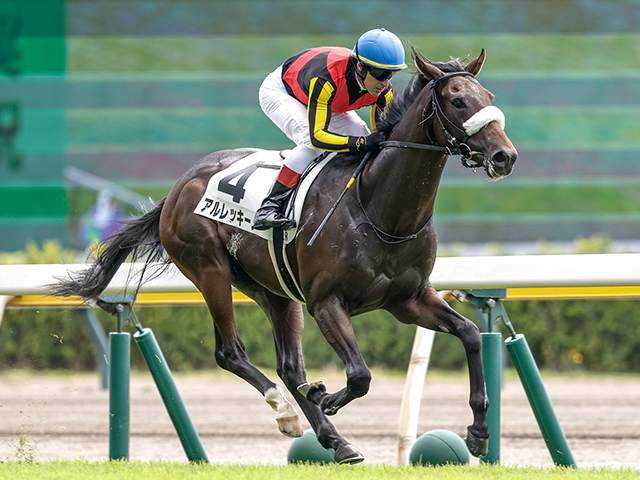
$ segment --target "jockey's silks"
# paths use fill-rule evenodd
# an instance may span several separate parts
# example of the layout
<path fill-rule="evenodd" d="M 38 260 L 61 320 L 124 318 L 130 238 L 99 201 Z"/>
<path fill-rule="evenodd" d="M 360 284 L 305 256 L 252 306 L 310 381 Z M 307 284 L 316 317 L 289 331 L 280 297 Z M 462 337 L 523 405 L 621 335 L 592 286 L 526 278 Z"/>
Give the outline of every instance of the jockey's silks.
<path fill-rule="evenodd" d="M 329 131 L 328 127 L 332 113 L 342 113 L 371 105 L 371 122 L 374 132 L 376 122 L 388 101 L 392 98 L 391 86 L 385 90 L 377 98 L 361 88 L 357 80 L 355 63 L 351 58 L 351 50 L 340 47 L 320 47 L 302 51 L 284 62 L 282 69 L 282 77 L 285 88 L 289 94 L 307 106 L 311 140 L 314 147 L 329 151 L 343 151 L 354 150 L 357 137 L 340 135 Z"/>

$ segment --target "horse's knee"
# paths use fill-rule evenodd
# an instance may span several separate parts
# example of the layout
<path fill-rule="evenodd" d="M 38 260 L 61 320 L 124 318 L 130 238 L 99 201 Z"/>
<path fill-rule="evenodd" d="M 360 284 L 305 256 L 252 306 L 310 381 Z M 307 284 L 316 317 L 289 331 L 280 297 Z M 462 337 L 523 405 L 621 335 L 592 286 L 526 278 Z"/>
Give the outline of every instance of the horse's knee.
<path fill-rule="evenodd" d="M 371 380 L 371 374 L 368 368 L 364 367 L 357 370 L 349 376 L 348 374 L 347 386 L 350 393 L 357 397 L 361 397 L 365 395 L 368 391 L 370 386 Z"/>
<path fill-rule="evenodd" d="M 464 346 L 467 352 L 480 352 L 481 348 L 481 337 L 479 328 L 476 324 L 469 320 L 465 319 L 464 323 L 458 330 L 458 335 Z"/>

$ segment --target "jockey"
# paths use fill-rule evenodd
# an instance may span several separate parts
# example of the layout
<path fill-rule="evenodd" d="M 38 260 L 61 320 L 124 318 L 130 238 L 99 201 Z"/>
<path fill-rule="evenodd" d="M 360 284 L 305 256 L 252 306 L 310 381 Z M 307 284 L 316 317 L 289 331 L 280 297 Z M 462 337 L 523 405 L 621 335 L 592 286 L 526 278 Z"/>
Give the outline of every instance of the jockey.
<path fill-rule="evenodd" d="M 390 80 L 398 70 L 407 68 L 403 45 L 398 37 L 385 29 L 375 29 L 365 33 L 360 37 L 352 50 L 340 47 L 322 47 L 305 50 L 288 59 L 265 79 L 259 90 L 259 100 L 261 108 L 272 121 L 297 145 L 286 158 L 271 190 L 256 213 L 252 229 L 266 230 L 272 227 L 286 229 L 295 227 L 295 221 L 284 216 L 283 209 L 306 167 L 324 151 L 337 152 L 364 152 L 377 150 L 384 139 L 375 126 L 385 106 L 393 98 Z M 371 122 L 373 134 L 355 111 L 365 106 L 371 106 Z"/>

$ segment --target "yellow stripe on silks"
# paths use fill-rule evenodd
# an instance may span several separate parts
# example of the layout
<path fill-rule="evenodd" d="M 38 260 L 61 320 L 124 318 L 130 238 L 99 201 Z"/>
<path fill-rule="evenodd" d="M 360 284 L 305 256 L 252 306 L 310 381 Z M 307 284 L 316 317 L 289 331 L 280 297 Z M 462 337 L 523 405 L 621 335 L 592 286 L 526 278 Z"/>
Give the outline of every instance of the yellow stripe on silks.
<path fill-rule="evenodd" d="M 315 111 L 315 121 L 312 126 L 313 136 L 317 141 L 323 143 L 322 149 L 329 151 L 342 152 L 348 151 L 348 137 L 331 134 L 324 129 L 329 127 L 327 122 L 329 115 L 329 101 L 334 91 L 333 86 L 327 82 L 323 86 L 321 91 L 317 99 L 317 105 Z M 311 82 L 309 92 L 309 101 L 308 108 L 310 117 L 311 111 L 311 96 L 318 78 L 316 76 Z"/>
<path fill-rule="evenodd" d="M 372 128 L 371 129 L 372 133 L 377 131 L 376 119 L 375 118 L 376 116 L 377 104 L 373 104 L 372 106 L 371 104 L 370 115 L 370 123 Z"/>
<path fill-rule="evenodd" d="M 371 117 L 370 119 L 372 128 L 372 132 L 377 132 L 376 112 L 380 109 L 376 103 L 371 106 Z M 393 98 L 393 92 L 391 89 L 386 92 L 384 96 L 386 105 L 390 105 L 389 104 Z M 384 113 L 381 113 L 381 118 L 384 118 Z"/>
<path fill-rule="evenodd" d="M 390 88 L 385 95 L 386 104 L 388 105 L 392 100 L 393 98 L 393 92 Z"/>

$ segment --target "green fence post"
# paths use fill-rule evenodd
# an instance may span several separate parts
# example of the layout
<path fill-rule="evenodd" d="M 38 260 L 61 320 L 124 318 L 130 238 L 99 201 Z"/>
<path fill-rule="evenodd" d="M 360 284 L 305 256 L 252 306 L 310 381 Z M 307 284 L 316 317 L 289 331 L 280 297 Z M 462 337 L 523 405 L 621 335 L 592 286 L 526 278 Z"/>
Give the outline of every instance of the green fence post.
<path fill-rule="evenodd" d="M 520 334 L 514 334 L 506 340 L 506 345 L 513 363 L 518 373 L 543 436 L 547 444 L 548 449 L 556 465 L 575 467 L 577 466 L 544 386 L 536 364 L 524 335 Z"/>
<path fill-rule="evenodd" d="M 487 414 L 487 422 L 489 433 L 488 454 L 480 460 L 484 463 L 496 464 L 500 462 L 501 396 L 502 372 L 502 336 L 497 327 L 502 319 L 503 309 L 502 304 L 499 300 L 506 297 L 507 293 L 506 289 L 471 289 L 466 292 L 464 298 L 479 309 L 482 313 L 477 314 L 481 330 L 486 330 L 481 333 L 482 341 L 482 360 L 488 399 L 490 404 Z M 485 319 L 483 313 L 487 314 Z"/>
<path fill-rule="evenodd" d="M 111 332 L 109 336 L 110 345 L 109 372 L 109 447 L 109 458 L 113 460 L 127 460 L 129 456 L 129 376 L 130 354 L 130 334 L 126 332 Z"/>
<path fill-rule="evenodd" d="M 188 458 L 192 462 L 209 462 L 200 439 L 190 418 L 173 379 L 168 365 L 151 329 L 143 328 L 132 335 L 143 356 L 153 377 Z"/>
<path fill-rule="evenodd" d="M 109 440 L 109 458 L 113 460 L 128 460 L 129 456 L 130 397 L 130 333 L 122 332 L 123 326 L 128 326 L 128 322 L 131 303 L 135 302 L 136 298 L 135 294 L 118 294 L 116 295 L 101 295 L 97 301 L 97 305 L 108 313 L 117 316 L 117 332 L 109 333 Z"/>
<path fill-rule="evenodd" d="M 487 394 L 490 404 L 487 414 L 487 422 L 490 435 L 487 455 L 480 460 L 484 463 L 500 463 L 500 457 L 501 392 L 502 364 L 502 334 L 499 332 L 481 332 L 482 342 L 482 359 L 484 371 Z"/>

